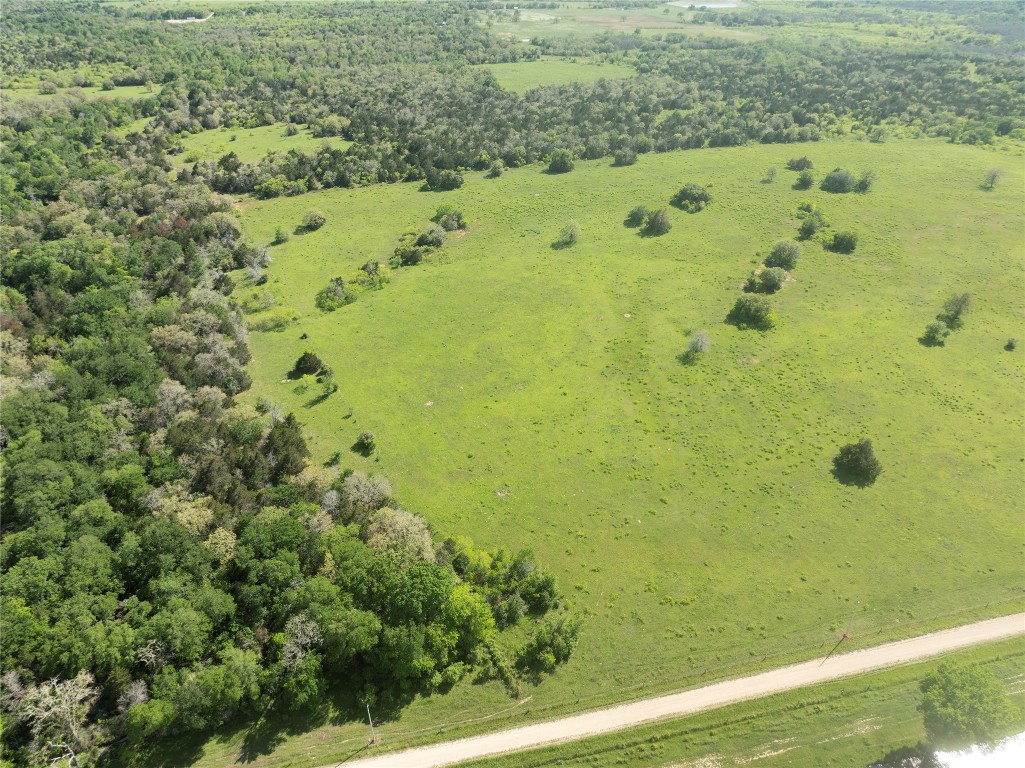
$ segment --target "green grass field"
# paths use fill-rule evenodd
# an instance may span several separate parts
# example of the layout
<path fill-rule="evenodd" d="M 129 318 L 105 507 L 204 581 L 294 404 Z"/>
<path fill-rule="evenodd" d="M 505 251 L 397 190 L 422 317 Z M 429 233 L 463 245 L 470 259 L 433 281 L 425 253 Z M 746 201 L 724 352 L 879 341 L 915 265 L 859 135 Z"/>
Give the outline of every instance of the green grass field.
<path fill-rule="evenodd" d="M 62 96 L 80 95 L 88 99 L 102 99 L 111 100 L 117 98 L 133 100 L 153 95 L 158 91 L 142 86 L 119 86 L 109 90 L 105 90 L 98 86 L 84 87 L 71 87 L 59 88 L 56 94 L 40 94 L 38 85 L 20 87 L 4 88 L 2 93 L 14 102 L 19 101 L 50 101 Z"/>
<path fill-rule="evenodd" d="M 480 65 L 476 68 L 487 69 L 493 74 L 501 87 L 519 93 L 524 93 L 532 88 L 576 82 L 590 83 L 602 79 L 622 79 L 635 75 L 635 70 L 627 66 L 597 63 L 581 60 L 566 60 L 555 58 L 546 58 L 541 60 L 498 64 Z"/>
<path fill-rule="evenodd" d="M 792 766 L 864 766 L 882 759 L 890 750 L 914 746 L 925 739 L 921 714 L 916 710 L 921 697 L 918 683 L 942 662 L 934 660 L 731 706 L 707 713 L 550 748 L 463 764 L 468 768 L 537 768 L 554 765 L 601 767 L 606 766 L 686 768 L 739 766 L 754 762 L 761 768 Z M 1010 641 L 947 656 L 943 661 L 987 666 L 1002 682 L 1018 708 L 1017 731 L 1025 727 L 1025 648 L 1020 641 Z"/>
<path fill-rule="evenodd" d="M 313 152 L 325 142 L 345 150 L 352 143 L 335 137 L 327 138 L 315 138 L 309 129 L 302 129 L 294 136 L 286 136 L 284 124 L 274 124 L 253 128 L 219 128 L 185 136 L 182 141 L 185 148 L 184 152 L 175 156 L 177 163 L 190 164 L 200 160 L 216 160 L 233 150 L 241 161 L 247 163 L 257 162 L 272 151 L 285 152 L 294 149 L 304 152 Z"/>
<path fill-rule="evenodd" d="M 1009 336 L 1023 336 L 1022 164 L 1008 155 L 934 141 L 824 142 L 810 146 L 760 146 L 643 156 L 635 167 L 611 168 L 607 161 L 578 162 L 574 172 L 552 177 L 535 165 L 490 181 L 472 173 L 459 191 L 440 194 L 394 185 L 241 203 L 245 229 L 259 242 L 269 243 L 277 226 L 292 230 L 310 207 L 324 211 L 328 224 L 274 249 L 268 289 L 301 319 L 281 332 L 252 334 L 251 401 L 264 396 L 295 412 L 306 425 L 316 462 L 340 450 L 344 465 L 384 473 L 404 505 L 427 516 L 441 536 L 465 532 L 483 546 L 531 547 L 557 574 L 572 606 L 588 623 L 575 657 L 517 707 L 494 686 L 461 685 L 452 695 L 414 703 L 391 728 L 394 745 L 451 736 L 676 688 L 826 652 L 853 613 L 854 647 L 1021 608 L 1023 354 L 1002 349 Z M 854 256 L 840 256 L 808 243 L 793 278 L 773 300 L 780 322 L 772 332 L 739 331 L 723 321 L 760 252 L 796 232 L 798 203 L 816 202 L 836 229 L 855 229 L 862 239 Z M 454 203 L 470 218 L 469 230 L 419 267 L 399 270 L 390 286 L 325 315 L 312 304 L 316 290 L 370 258 L 386 260 L 402 231 L 422 226 L 440 203 Z M 762 184 L 766 168 L 805 153 L 815 160 L 817 176 L 836 166 L 878 172 L 874 190 L 865 196 L 793 191 L 790 171 Z M 698 215 L 669 210 L 674 229 L 662 238 L 641 238 L 621 222 L 634 205 L 660 206 L 687 180 L 711 184 L 714 202 Z M 885 469 L 877 484 L 864 490 L 840 485 L 829 471 L 839 445 L 869 436 Z M 925 348 L 916 340 L 950 294 L 966 290 L 976 298 L 965 325 L 941 348 Z M 332 365 L 341 389 L 324 402 L 284 376 L 305 348 Z M 325 756 L 359 726 L 332 725 L 268 751 L 277 762 L 298 749 Z M 707 329 L 713 346 L 696 366 L 677 360 L 695 329 Z M 380 452 L 368 461 L 347 450 L 364 428 L 375 433 Z M 206 746 L 206 761 L 214 765 L 238 748 L 237 732 Z M 572 249 L 550 247 L 570 218 L 580 223 L 582 238 Z M 994 191 L 979 189 L 987 168 L 1006 171 Z"/>

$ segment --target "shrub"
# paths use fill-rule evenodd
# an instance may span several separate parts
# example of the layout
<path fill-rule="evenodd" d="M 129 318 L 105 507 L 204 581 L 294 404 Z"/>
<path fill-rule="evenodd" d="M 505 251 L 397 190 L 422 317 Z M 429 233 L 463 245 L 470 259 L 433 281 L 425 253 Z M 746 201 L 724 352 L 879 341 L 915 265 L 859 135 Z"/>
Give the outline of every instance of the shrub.
<path fill-rule="evenodd" d="M 775 319 L 772 310 L 772 306 L 768 299 L 762 296 L 747 294 L 738 298 L 733 308 L 727 317 L 727 321 L 732 323 L 741 329 L 751 328 L 765 330 L 772 328 Z"/>
<path fill-rule="evenodd" d="M 554 150 L 551 155 L 548 169 L 549 173 L 559 174 L 568 172 L 574 169 L 573 155 L 569 150 L 561 148 Z"/>
<path fill-rule="evenodd" d="M 331 279 L 328 285 L 322 289 L 316 294 L 315 301 L 315 305 L 321 310 L 326 312 L 333 311 L 340 307 L 350 303 L 355 300 L 355 295 L 347 289 L 345 280 L 341 277 L 336 277 Z"/>
<path fill-rule="evenodd" d="M 951 331 L 945 323 L 938 321 L 933 321 L 927 325 L 925 331 L 919 340 L 924 346 L 943 346 L 946 338 Z"/>
<path fill-rule="evenodd" d="M 855 186 L 855 190 L 860 193 L 867 193 L 871 188 L 876 178 L 876 174 L 873 171 L 869 170 L 862 173 Z"/>
<path fill-rule="evenodd" d="M 318 374 L 325 369 L 325 364 L 316 354 L 306 351 L 297 359 L 290 373 L 295 376 L 314 375 Z"/>
<path fill-rule="evenodd" d="M 517 667 L 537 672 L 553 672 L 558 664 L 563 663 L 569 659 L 577 643 L 582 625 L 582 620 L 570 617 L 564 617 L 555 622 L 545 621 L 517 655 Z"/>
<path fill-rule="evenodd" d="M 983 186 L 984 190 L 992 190 L 997 184 L 1000 179 L 1003 175 L 1003 172 L 999 169 L 990 169 L 986 174 Z"/>
<path fill-rule="evenodd" d="M 437 224 L 446 231 L 451 231 L 466 229 L 466 222 L 462 212 L 449 205 L 445 205 L 438 208 L 435 215 L 431 220 Z"/>
<path fill-rule="evenodd" d="M 272 242 L 272 245 L 280 245 L 289 241 L 289 235 L 286 230 L 282 227 L 276 227 L 274 239 Z"/>
<path fill-rule="evenodd" d="M 764 262 L 767 267 L 780 268 L 786 270 L 791 270 L 795 269 L 800 253 L 800 245 L 791 239 L 778 242 L 773 246 L 769 256 Z"/>
<path fill-rule="evenodd" d="M 673 226 L 669 220 L 666 208 L 661 208 L 648 215 L 644 228 L 644 234 L 652 236 L 660 236 L 670 231 Z"/>
<path fill-rule="evenodd" d="M 1013 338 L 1009 338 L 1004 347 L 1005 351 L 1014 351 L 1017 347 L 1018 342 L 1017 339 L 1012 337 Z"/>
<path fill-rule="evenodd" d="M 439 226 L 435 225 L 430 227 L 419 235 L 414 242 L 414 246 L 424 247 L 432 249 L 436 249 L 440 247 L 444 244 L 446 237 L 445 230 Z"/>
<path fill-rule="evenodd" d="M 843 482 L 861 485 L 868 485 L 873 483 L 882 471 L 882 467 L 875 457 L 871 441 L 864 439 L 856 443 L 848 444 L 842 447 L 833 461 L 836 476 Z"/>
<path fill-rule="evenodd" d="M 806 156 L 790 159 L 787 163 L 787 169 L 794 171 L 804 171 L 813 168 L 813 162 Z"/>
<path fill-rule="evenodd" d="M 498 178 L 505 172 L 505 163 L 500 159 L 496 159 L 491 164 L 484 178 Z"/>
<path fill-rule="evenodd" d="M 309 210 L 304 216 L 302 223 L 302 228 L 306 231 L 314 231 L 320 229 L 326 222 L 326 218 L 324 214 L 317 210 Z"/>
<path fill-rule="evenodd" d="M 580 230 L 579 225 L 572 221 L 567 223 L 561 231 L 559 237 L 554 244 L 557 247 L 568 247 L 574 245 L 578 242 L 580 235 Z"/>
<path fill-rule="evenodd" d="M 802 190 L 810 188 L 814 183 L 814 174 L 809 170 L 802 170 L 800 173 L 794 185 L 794 188 Z"/>
<path fill-rule="evenodd" d="M 777 166 L 770 166 L 767 170 L 765 175 L 763 178 L 763 183 L 772 183 L 775 179 L 778 171 Z"/>
<path fill-rule="evenodd" d="M 40 94 L 45 95 L 52 95 L 57 93 L 58 88 L 57 84 L 51 81 L 45 81 L 40 83 L 38 89 Z"/>
<path fill-rule="evenodd" d="M 649 214 L 648 209 L 642 205 L 631 210 L 624 221 L 624 224 L 628 227 L 641 227 L 647 219 Z"/>
<path fill-rule="evenodd" d="M 941 312 L 936 318 L 953 330 L 959 329 L 963 324 L 963 315 L 967 312 L 971 305 L 971 294 L 967 293 L 951 295 L 944 304 Z"/>
<path fill-rule="evenodd" d="M 851 192 L 855 189 L 857 182 L 853 174 L 848 170 L 837 168 L 826 175 L 819 187 L 824 191 L 843 194 Z"/>
<path fill-rule="evenodd" d="M 288 137 L 294 136 L 298 134 L 299 130 L 298 126 L 293 123 L 289 123 L 286 127 L 284 133 L 285 136 Z"/>
<path fill-rule="evenodd" d="M 786 281 L 787 273 L 784 269 L 776 267 L 770 267 L 763 270 L 759 275 L 759 290 L 765 293 L 774 293 L 780 289 Z"/>
<path fill-rule="evenodd" d="M 694 183 L 687 183 L 675 194 L 671 200 L 672 204 L 688 212 L 694 213 L 702 210 L 711 200 L 711 196 L 706 187 L 702 185 Z"/>
<path fill-rule="evenodd" d="M 363 431 L 358 436 L 356 441 L 353 446 L 353 450 L 362 455 L 367 456 L 371 455 L 376 448 L 376 442 L 373 433 L 367 431 Z"/>
<path fill-rule="evenodd" d="M 703 330 L 698 330 L 692 337 L 687 349 L 687 352 L 692 355 L 704 354 L 710 348 L 710 340 L 707 332 Z"/>
<path fill-rule="evenodd" d="M 849 231 L 835 232 L 830 248 L 835 252 L 848 254 L 853 252 L 856 248 L 858 240 L 857 234 Z"/>
<path fill-rule="evenodd" d="M 798 231 L 800 239 L 808 239 L 815 235 L 819 230 L 826 226 L 826 221 L 822 214 L 817 210 L 813 210 L 804 217 Z"/>
<path fill-rule="evenodd" d="M 625 147 L 616 152 L 614 158 L 614 166 L 627 166 L 635 164 L 637 160 L 637 153 L 633 148 Z"/>

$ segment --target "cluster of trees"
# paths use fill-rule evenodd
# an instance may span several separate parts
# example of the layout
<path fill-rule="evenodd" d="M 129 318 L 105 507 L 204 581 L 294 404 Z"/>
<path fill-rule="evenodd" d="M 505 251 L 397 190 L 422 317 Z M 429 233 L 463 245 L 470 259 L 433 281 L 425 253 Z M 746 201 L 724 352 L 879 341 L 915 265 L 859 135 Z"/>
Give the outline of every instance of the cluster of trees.
<path fill-rule="evenodd" d="M 316 294 L 315 305 L 323 311 L 330 312 L 353 302 L 364 292 L 370 290 L 379 290 L 391 280 L 390 270 L 375 260 L 371 260 L 362 265 L 347 278 L 339 276 L 331 279 L 328 284 Z"/>
<path fill-rule="evenodd" d="M 695 213 L 703 210 L 708 203 L 711 202 L 711 195 L 707 188 L 703 185 L 691 182 L 686 184 L 672 197 L 670 202 L 675 206 L 690 213 Z"/>
<path fill-rule="evenodd" d="M 443 690 L 476 668 L 514 667 L 495 650 L 494 633 L 518 611 L 491 602 L 496 589 L 538 618 L 559 601 L 552 579 L 523 555 L 507 586 L 499 583 L 508 569 L 481 586 L 441 555 L 424 520 L 400 508 L 384 479 L 312 466 L 301 425 L 269 404 L 253 409 L 233 399 L 250 384 L 244 368 L 249 356 L 244 319 L 226 296 L 233 288 L 230 271 L 266 265 L 267 252 L 244 238 L 229 205 L 192 174 L 171 177 L 166 133 L 116 131 L 154 108 L 154 104 L 68 99 L 6 112 L 1 126 L 3 175 L 0 274 L 0 455 L 3 587 L 0 594 L 3 760 L 20 764 L 93 763 L 114 744 L 125 760 L 145 756 L 166 735 L 213 728 L 236 716 L 313 706 L 328 696 L 400 704 L 416 693 Z M 566 631 L 528 641 L 523 657 L 563 660 L 576 634 Z M 329 374 L 320 359 L 303 357 L 295 373 Z M 464 223 L 457 210 L 441 217 L 447 227 Z"/>
<path fill-rule="evenodd" d="M 673 226 L 669 218 L 667 209 L 663 207 L 654 210 L 650 210 L 644 206 L 637 206 L 630 211 L 624 221 L 624 225 L 630 228 L 639 228 L 642 234 L 648 236 L 660 236 L 669 232 Z"/>

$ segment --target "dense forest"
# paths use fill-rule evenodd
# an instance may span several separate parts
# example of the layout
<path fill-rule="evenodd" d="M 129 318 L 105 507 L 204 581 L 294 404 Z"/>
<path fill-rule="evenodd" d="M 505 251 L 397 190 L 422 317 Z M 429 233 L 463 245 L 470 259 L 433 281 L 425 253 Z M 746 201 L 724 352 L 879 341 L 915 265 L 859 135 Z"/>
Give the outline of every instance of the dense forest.
<path fill-rule="evenodd" d="M 537 39 L 524 46 L 490 33 L 489 20 L 509 9 L 493 3 L 323 3 L 218 5 L 216 20 L 184 30 L 162 22 L 167 12 L 131 4 L 14 2 L 5 6 L 0 64 L 8 81 L 35 82 L 42 93 L 73 86 L 148 86 L 141 98 L 90 99 L 72 90 L 48 100 L 6 100 L 1 123 L 0 340 L 2 347 L 2 644 L 4 760 L 23 765 L 88 764 L 110 752 L 142 758 L 160 736 L 210 729 L 234 717 L 314 706 L 328 697 L 350 708 L 369 702 L 395 708 L 419 693 L 444 691 L 468 674 L 497 679 L 515 692 L 518 677 L 552 671 L 572 650 L 581 624 L 560 608 L 559 589 L 528 551 L 482 550 L 452 530 L 436 536 L 421 517 L 402 508 L 384 477 L 311 464 L 300 422 L 269 404 L 257 410 L 234 400 L 248 385 L 246 327 L 230 295 L 241 269 L 261 270 L 268 248 L 244 237 L 226 194 L 300 194 L 310 189 L 438 179 L 438 170 L 458 173 L 534 163 L 562 150 L 584 158 L 744 144 L 806 142 L 852 132 L 880 140 L 887 131 L 982 144 L 1025 133 L 1025 72 L 1014 64 L 1022 43 L 1008 33 L 1021 4 L 811 4 L 823 13 L 862 19 L 881 13 L 906 22 L 933 11 L 966 16 L 978 31 L 973 37 L 907 49 L 837 39 L 742 43 L 708 37 L 604 33 L 591 38 Z M 309 126 L 317 136 L 345 138 L 352 146 L 277 153 L 247 164 L 232 154 L 173 170 L 183 137 L 206 129 L 278 124 Z M 483 65 L 535 59 L 545 53 L 633 65 L 632 78 L 507 92 Z M 736 15 L 705 11 L 700 23 L 785 27 L 797 13 L 753 9 Z M 529 614 L 540 624 L 519 652 L 502 651 L 496 634 Z"/>

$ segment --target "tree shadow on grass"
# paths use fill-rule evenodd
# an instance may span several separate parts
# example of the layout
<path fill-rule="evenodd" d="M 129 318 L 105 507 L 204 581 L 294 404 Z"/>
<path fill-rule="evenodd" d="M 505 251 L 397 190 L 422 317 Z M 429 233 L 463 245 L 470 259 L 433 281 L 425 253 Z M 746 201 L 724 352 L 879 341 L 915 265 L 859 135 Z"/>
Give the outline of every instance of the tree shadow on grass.
<path fill-rule="evenodd" d="M 696 365 L 698 361 L 699 355 L 698 353 L 692 350 L 688 350 L 676 356 L 677 361 L 682 365 L 691 366 Z"/>
<path fill-rule="evenodd" d="M 911 766 L 917 766 L 917 768 L 941 768 L 932 750 L 924 744 L 920 743 L 914 747 L 910 746 L 892 750 L 877 761 L 873 761 L 867 768 L 905 768 Z"/>
<path fill-rule="evenodd" d="M 851 486 L 861 488 L 865 488 L 874 484 L 875 479 L 867 479 L 862 476 L 847 470 L 843 470 L 834 466 L 831 473 L 837 481 L 846 486 Z"/>
<path fill-rule="evenodd" d="M 558 239 L 551 244 L 551 250 L 562 250 L 567 249 L 572 247 L 576 243 L 561 239 Z"/>

